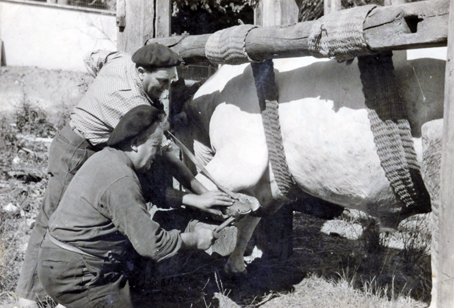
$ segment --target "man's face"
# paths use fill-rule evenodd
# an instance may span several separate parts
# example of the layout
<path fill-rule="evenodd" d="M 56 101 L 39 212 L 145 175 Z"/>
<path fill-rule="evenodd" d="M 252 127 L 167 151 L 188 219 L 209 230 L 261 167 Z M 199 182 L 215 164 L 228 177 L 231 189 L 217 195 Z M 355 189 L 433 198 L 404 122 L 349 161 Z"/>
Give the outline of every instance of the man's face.
<path fill-rule="evenodd" d="M 155 132 L 153 134 L 149 135 L 146 141 L 138 146 L 137 150 L 138 158 L 137 162 L 135 166 L 136 171 L 143 173 L 144 172 L 149 171 L 154 160 L 157 156 L 161 154 L 161 145 L 163 138 L 163 132 L 161 128 L 157 127 Z"/>
<path fill-rule="evenodd" d="M 164 68 L 157 69 L 152 72 L 147 71 L 139 66 L 138 70 L 139 74 L 139 78 L 141 79 L 144 90 L 149 95 L 151 99 L 155 100 L 159 98 L 164 91 L 169 89 L 171 82 L 177 79 L 177 74 L 176 67 Z"/>

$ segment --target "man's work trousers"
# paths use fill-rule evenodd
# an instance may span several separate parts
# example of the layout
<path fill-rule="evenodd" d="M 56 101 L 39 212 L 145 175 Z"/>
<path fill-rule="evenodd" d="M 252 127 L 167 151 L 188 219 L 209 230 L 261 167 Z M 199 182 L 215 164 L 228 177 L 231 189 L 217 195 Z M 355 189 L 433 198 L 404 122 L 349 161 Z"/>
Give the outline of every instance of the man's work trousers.
<path fill-rule="evenodd" d="M 47 231 L 49 219 L 52 214 L 56 209 L 65 191 L 76 172 L 84 163 L 88 158 L 96 152 L 95 148 L 91 146 L 88 142 L 73 131 L 72 131 L 68 124 L 57 133 L 51 144 L 49 152 L 49 161 L 48 172 L 50 177 L 47 190 L 45 194 L 42 206 L 36 219 L 34 228 L 29 241 L 16 290 L 19 297 L 37 301 L 42 300 L 47 296 L 39 281 L 37 270 L 39 248 Z"/>
<path fill-rule="evenodd" d="M 123 270 L 123 263 L 112 261 L 106 261 L 94 256 L 87 256 L 60 248 L 49 241 L 45 239 L 42 244 L 39 254 L 39 259 L 38 272 L 40 280 L 46 292 L 56 301 L 68 308 L 133 308 L 131 300 L 129 282 Z"/>

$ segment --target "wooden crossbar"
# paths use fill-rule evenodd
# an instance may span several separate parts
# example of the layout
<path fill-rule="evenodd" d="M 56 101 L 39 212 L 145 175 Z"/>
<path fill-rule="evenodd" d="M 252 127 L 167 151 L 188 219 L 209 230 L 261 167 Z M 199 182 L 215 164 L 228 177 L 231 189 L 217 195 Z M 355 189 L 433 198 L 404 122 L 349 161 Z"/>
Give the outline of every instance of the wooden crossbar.
<path fill-rule="evenodd" d="M 412 49 L 428 47 L 438 47 L 447 45 L 449 0 L 435 0 L 410 3 L 392 6 L 378 7 L 364 20 L 364 36 L 371 49 L 378 51 Z M 308 48 L 308 40 L 314 21 L 297 23 L 293 25 L 256 28 L 250 31 L 245 40 L 245 49 L 250 58 L 259 61 L 272 58 L 284 58 L 310 55 Z M 182 38 L 181 36 L 150 39 L 147 44 L 155 42 L 163 44 L 170 47 L 181 55 L 187 64 L 208 61 L 205 56 L 205 46 L 210 34 L 189 36 Z M 330 14 L 338 14 L 334 12 Z"/>

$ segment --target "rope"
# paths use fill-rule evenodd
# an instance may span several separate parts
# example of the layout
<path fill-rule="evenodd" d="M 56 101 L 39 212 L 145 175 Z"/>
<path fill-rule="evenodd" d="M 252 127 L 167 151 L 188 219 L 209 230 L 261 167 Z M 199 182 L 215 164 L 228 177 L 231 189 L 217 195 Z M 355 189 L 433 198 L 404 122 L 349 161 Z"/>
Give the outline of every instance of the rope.
<path fill-rule="evenodd" d="M 279 108 L 277 87 L 275 83 L 275 77 L 273 64 L 272 60 L 267 60 L 263 62 L 251 64 L 257 92 L 263 123 L 271 167 L 278 187 L 279 192 L 276 199 L 288 199 L 289 194 L 295 186 L 295 184 L 288 167 L 280 128 L 279 117 Z"/>
<path fill-rule="evenodd" d="M 365 39 L 363 29 L 364 20 L 377 5 L 367 5 L 357 7 L 347 10 L 342 10 L 335 13 L 337 14 L 328 14 L 318 19 L 313 26 L 308 40 L 309 50 L 314 57 L 324 58 L 329 57 L 334 57 L 340 60 L 345 60 L 354 58 L 360 56 L 374 53 L 369 47 Z"/>
<path fill-rule="evenodd" d="M 398 92 L 392 59 L 392 52 L 383 52 L 376 55 L 359 57 L 358 61 L 366 104 L 371 127 L 381 164 L 395 194 L 405 205 L 407 209 L 418 207 L 423 209 L 430 208 L 430 199 L 422 180 L 411 134 L 411 130 L 405 106 Z"/>
<path fill-rule="evenodd" d="M 246 51 L 245 41 L 248 34 L 252 29 L 257 28 L 257 26 L 251 25 L 240 25 L 221 30 L 214 33 L 209 37 L 205 46 L 205 54 L 209 61 L 214 64 L 240 64 L 253 61 L 248 55 Z"/>

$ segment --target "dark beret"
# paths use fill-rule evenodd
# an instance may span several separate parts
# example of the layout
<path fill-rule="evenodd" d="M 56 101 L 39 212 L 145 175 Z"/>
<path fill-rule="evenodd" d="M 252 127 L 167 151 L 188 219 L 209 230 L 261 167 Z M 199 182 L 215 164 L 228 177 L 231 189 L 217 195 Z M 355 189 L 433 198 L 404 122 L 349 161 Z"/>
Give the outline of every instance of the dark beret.
<path fill-rule="evenodd" d="M 177 53 L 173 51 L 169 48 L 163 45 L 156 43 L 151 43 L 153 44 L 146 45 L 137 50 L 132 56 L 132 61 L 138 65 L 141 66 L 166 67 L 171 67 L 179 65 L 182 61 L 181 57 Z"/>
<path fill-rule="evenodd" d="M 114 146 L 134 137 L 138 136 L 139 134 L 155 123 L 160 120 L 163 111 L 149 105 L 140 105 L 135 107 L 129 111 L 122 117 L 117 125 L 111 134 L 107 142 L 107 146 Z"/>

